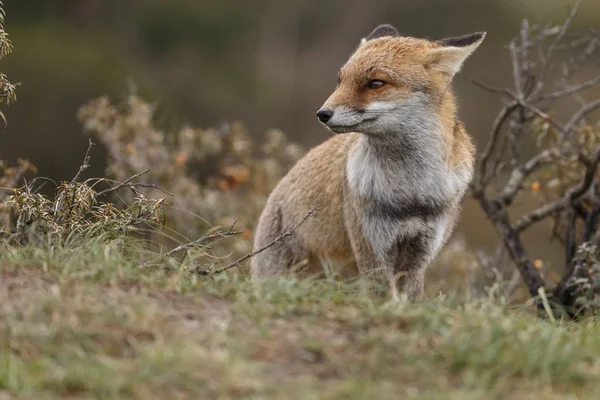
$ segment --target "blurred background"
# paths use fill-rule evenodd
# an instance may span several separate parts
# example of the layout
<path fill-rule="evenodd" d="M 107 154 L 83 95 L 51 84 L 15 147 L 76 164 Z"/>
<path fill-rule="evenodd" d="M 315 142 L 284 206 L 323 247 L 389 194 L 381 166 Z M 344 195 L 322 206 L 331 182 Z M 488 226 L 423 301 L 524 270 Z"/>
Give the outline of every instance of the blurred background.
<path fill-rule="evenodd" d="M 511 79 L 507 43 L 519 30 L 521 19 L 526 17 L 532 23 L 561 22 L 568 12 L 569 0 L 284 0 L 119 0 L 3 0 L 8 17 L 5 26 L 15 46 L 14 54 L 2 61 L 1 69 L 14 82 L 23 82 L 18 91 L 18 102 L 5 109 L 8 125 L 1 134 L 0 159 L 12 161 L 22 156 L 38 166 L 39 174 L 57 180 L 70 179 L 80 164 L 88 143 L 76 116 L 78 108 L 90 100 L 105 94 L 116 100 L 122 99 L 134 86 L 141 96 L 159 105 L 160 123 L 167 129 L 178 129 L 185 124 L 206 127 L 233 120 L 243 120 L 252 137 L 259 139 L 268 128 L 281 128 L 293 140 L 309 147 L 327 139 L 330 135 L 317 122 L 315 112 L 333 89 L 337 71 L 361 39 L 380 23 L 392 23 L 402 34 L 420 37 L 439 38 L 477 31 L 488 31 L 486 41 L 469 61 L 455 83 L 462 119 L 480 147 L 502 100 L 474 86 L 470 80 L 475 78 L 496 86 L 508 85 Z M 489 247 L 497 241 L 476 206 L 467 201 L 461 230 L 473 245 Z M 600 1 L 586 1 L 573 24 L 574 31 L 597 27 L 600 20 Z M 101 176 L 106 165 L 96 157 L 89 172 L 91 176 Z M 540 254 L 549 255 L 544 243 L 535 247 Z"/>

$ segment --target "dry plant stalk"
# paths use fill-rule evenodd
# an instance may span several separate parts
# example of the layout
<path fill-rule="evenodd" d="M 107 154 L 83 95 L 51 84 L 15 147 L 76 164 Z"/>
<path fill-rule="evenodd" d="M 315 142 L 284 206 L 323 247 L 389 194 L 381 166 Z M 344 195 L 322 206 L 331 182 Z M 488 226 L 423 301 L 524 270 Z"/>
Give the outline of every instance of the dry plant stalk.
<path fill-rule="evenodd" d="M 475 81 L 477 85 L 488 91 L 503 95 L 507 102 L 494 121 L 487 144 L 480 158 L 479 171 L 472 184 L 472 192 L 494 227 L 509 255 L 516 265 L 531 296 L 537 298 L 541 288 L 550 294 L 550 301 L 561 310 L 567 309 L 572 315 L 596 302 L 600 307 L 597 267 L 588 263 L 600 237 L 597 224 L 600 207 L 599 189 L 597 181 L 600 158 L 600 128 L 591 123 L 589 117 L 600 108 L 600 99 L 586 101 L 583 96 L 586 90 L 600 85 L 600 75 L 581 81 L 584 66 L 591 63 L 597 67 L 597 51 L 600 46 L 600 36 L 593 30 L 574 38 L 567 38 L 567 31 L 582 2 L 578 0 L 562 25 L 537 27 L 524 20 L 518 37 L 512 40 L 509 46 L 514 84 L 512 88 L 497 88 Z M 561 281 L 552 289 L 545 289 L 547 283 L 530 258 L 520 235 L 536 223 L 549 219 L 554 223 L 553 235 L 565 248 L 565 270 Z M 511 207 L 517 197 L 531 192 L 543 194 L 544 201 L 537 208 L 515 218 Z M 567 102 L 577 105 L 576 110 L 562 122 L 554 115 L 563 111 Z M 528 158 L 522 154 L 528 141 L 536 143 L 534 155 Z"/>
<path fill-rule="evenodd" d="M 230 263 L 226 266 L 217 270 L 213 271 L 198 271 L 199 274 L 204 275 L 217 274 L 225 272 L 235 267 L 240 267 L 242 263 L 261 253 L 274 246 L 278 245 L 287 239 L 314 214 L 317 208 L 315 207 L 311 208 L 307 214 L 295 225 L 291 228 L 284 232 L 262 247 L 253 251 L 253 252 L 247 254 Z"/>
<path fill-rule="evenodd" d="M 0 103 L 5 103 L 9 104 L 12 102 L 16 101 L 16 88 L 19 84 L 12 84 L 8 79 L 4 73 L 0 72 Z M 4 22 L 5 14 L 2 1 L 0 1 L 0 59 L 4 58 L 12 52 L 13 48 L 12 44 L 8 37 L 8 33 L 4 29 Z M 4 115 L 0 110 L 0 116 L 6 125 L 6 120 Z"/>
<path fill-rule="evenodd" d="M 173 247 L 156 261 L 139 260 L 143 266 L 179 256 L 190 269 L 203 275 L 221 272 L 238 266 L 253 255 L 248 253 L 248 240 L 223 243 L 221 239 L 232 236 L 252 237 L 249 229 L 233 231 L 233 225 L 239 221 L 247 227 L 254 223 L 271 189 L 302 153 L 301 147 L 287 141 L 282 132 L 272 130 L 256 152 L 254 143 L 239 124 L 226 125 L 218 129 L 195 129 L 186 127 L 172 134 L 161 131 L 154 126 L 154 107 L 136 96 L 130 96 L 125 103 L 113 107 L 105 97 L 81 108 L 80 115 L 87 130 L 99 137 L 109 152 L 109 178 L 83 179 L 90 165 L 93 144 L 91 140 L 81 166 L 71 181 L 59 183 L 54 199 L 37 193 L 46 180 L 36 178 L 23 184 L 25 174 L 34 167 L 24 161 L 16 168 L 8 168 L 1 164 L 0 184 L 5 188 L 3 202 L 5 220 L 3 236 L 12 244 L 64 244 L 80 234 L 89 234 L 110 240 L 124 236 L 143 237 L 151 247 Z M 214 226 L 230 224 L 231 228 L 227 231 Z M 225 258 L 216 256 L 220 251 L 230 255 Z M 190 210 L 202 216 L 190 218 Z M 290 233 L 271 245 L 284 240 Z"/>
<path fill-rule="evenodd" d="M 8 236 L 8 242 L 12 244 L 63 244 L 80 234 L 85 234 L 90 237 L 101 236 L 108 240 L 139 232 L 140 227 L 161 225 L 164 220 L 163 206 L 166 198 L 158 199 L 149 198 L 134 187 L 133 178 L 102 191 L 95 190 L 100 185 L 112 185 L 105 179 L 89 179 L 81 181 L 84 171 L 89 167 L 93 144 L 91 140 L 84 160 L 75 177 L 69 182 L 62 182 L 58 186 L 53 200 L 39 193 L 38 179 L 27 182 L 23 186 L 17 187 L 26 172 L 33 168 L 28 163 L 22 162 L 18 168 L 4 169 L 4 175 L 0 181 L 5 183 L 4 190 L 8 195 L 3 201 L 3 205 L 9 216 L 5 220 L 4 236 Z M 117 207 L 113 203 L 100 201 L 102 195 L 125 188 L 132 191 L 134 199 L 123 207 Z"/>
<path fill-rule="evenodd" d="M 69 245 L 69 243 L 78 243 L 81 238 L 87 240 L 98 237 L 107 243 L 113 240 L 134 235 L 139 238 L 145 238 L 148 244 L 153 245 L 154 233 L 160 230 L 164 223 L 165 198 L 157 199 L 148 198 L 136 188 L 140 186 L 165 191 L 156 184 L 139 184 L 135 181 L 147 173 L 148 169 L 134 175 L 122 182 L 113 182 L 103 178 L 82 180 L 83 173 L 90 167 L 92 144 L 91 140 L 83 162 L 74 178 L 69 182 L 62 182 L 57 188 L 54 199 L 50 199 L 42 194 L 37 193 L 35 179 L 21 187 L 4 190 L 10 194 L 3 204 L 6 210 L 10 210 L 9 214 L 13 229 L 3 227 L 4 240 L 2 244 L 7 246 L 26 245 L 44 246 Z M 227 237 L 241 235 L 243 231 L 234 231 L 233 226 L 227 231 L 218 231 L 193 241 L 178 246 L 159 257 L 158 261 L 174 256 L 179 252 L 195 249 L 204 250 L 212 243 Z M 3 168 L 4 174 L 0 180 L 14 187 L 30 166 L 24 161 L 19 168 Z M 130 190 L 134 196 L 132 201 L 119 207 L 109 202 L 101 202 L 100 199 L 110 194 L 116 194 L 124 190 Z M 256 253 L 251 253 L 213 273 L 220 273 L 240 265 Z M 273 245 L 291 235 L 292 230 L 286 235 L 282 235 Z M 108 184 L 108 189 L 97 191 L 96 187 Z M 201 275 L 209 275 L 206 270 L 196 270 Z M 144 263 L 141 259 L 142 266 L 151 265 L 151 261 Z M 311 212 L 298 226 L 310 216 Z"/>

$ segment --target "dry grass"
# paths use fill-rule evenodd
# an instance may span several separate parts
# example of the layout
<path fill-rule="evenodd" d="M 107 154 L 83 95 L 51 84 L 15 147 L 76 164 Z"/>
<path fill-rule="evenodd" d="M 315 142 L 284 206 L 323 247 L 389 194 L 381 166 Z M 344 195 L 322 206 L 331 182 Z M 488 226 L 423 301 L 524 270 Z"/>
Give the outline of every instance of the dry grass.
<path fill-rule="evenodd" d="M 200 278 L 183 270 L 139 268 L 139 250 L 135 241 L 108 244 L 99 239 L 89 239 L 75 247 L 2 247 L 0 254 L 0 300 L 3 323 L 0 329 L 0 386 L 8 397 L 41 398 L 321 398 L 338 399 L 355 398 L 563 398 L 568 392 L 579 398 L 596 398 L 599 394 L 596 382 L 600 375 L 600 325 L 593 319 L 574 324 L 564 322 L 553 324 L 536 318 L 527 308 L 510 308 L 500 299 L 473 300 L 437 297 L 418 305 L 384 303 L 384 299 L 367 297 L 357 282 L 275 280 L 253 285 L 240 274 Z"/>

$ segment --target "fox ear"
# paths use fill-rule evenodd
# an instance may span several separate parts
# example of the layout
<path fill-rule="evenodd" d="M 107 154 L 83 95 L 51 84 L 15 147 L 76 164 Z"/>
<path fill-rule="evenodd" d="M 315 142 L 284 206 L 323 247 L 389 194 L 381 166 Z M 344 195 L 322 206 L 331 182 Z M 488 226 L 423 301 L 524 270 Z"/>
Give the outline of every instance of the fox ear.
<path fill-rule="evenodd" d="M 447 74 L 451 77 L 455 75 L 460 69 L 465 61 L 475 50 L 481 43 L 485 37 L 486 32 L 479 32 L 461 36 L 448 38 L 437 41 L 440 46 L 435 48 L 430 51 L 430 65 L 432 69 L 438 70 Z"/>
<path fill-rule="evenodd" d="M 362 39 L 361 44 L 374 39 L 384 37 L 397 37 L 401 35 L 397 31 L 392 25 L 384 24 L 377 27 L 366 37 Z"/>

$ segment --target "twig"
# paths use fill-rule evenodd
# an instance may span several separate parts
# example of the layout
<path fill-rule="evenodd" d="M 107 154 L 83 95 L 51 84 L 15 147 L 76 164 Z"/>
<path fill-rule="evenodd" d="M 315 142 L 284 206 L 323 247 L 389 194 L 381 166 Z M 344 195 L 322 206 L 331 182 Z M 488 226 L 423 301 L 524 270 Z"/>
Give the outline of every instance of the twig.
<path fill-rule="evenodd" d="M 513 73 L 514 84 L 516 92 L 516 97 L 522 101 L 523 97 L 521 77 L 521 71 L 519 65 L 519 56 L 516 49 L 516 40 L 514 39 L 510 42 L 509 49 L 511 54 Z"/>
<path fill-rule="evenodd" d="M 585 45 L 589 46 L 591 41 L 592 42 L 597 39 L 596 34 L 592 27 L 589 34 L 580 38 L 571 41 L 567 43 L 557 45 L 556 48 L 560 50 L 570 49 L 579 47 Z"/>
<path fill-rule="evenodd" d="M 210 275 L 222 273 L 227 271 L 235 267 L 242 265 L 240 264 L 251 258 L 280 243 L 290 236 L 303 224 L 313 215 L 317 208 L 313 207 L 302 219 L 302 220 L 293 227 L 280 235 L 266 245 L 246 255 L 239 258 L 228 265 L 220 269 L 213 271 L 197 271 L 198 274 L 203 275 Z"/>
<path fill-rule="evenodd" d="M 97 193 L 96 196 L 100 196 L 103 195 L 117 191 L 122 188 L 128 186 L 132 186 L 130 185 L 129 185 L 132 181 L 149 172 L 151 170 L 149 169 L 145 169 L 145 170 L 134 175 L 129 178 L 116 186 L 104 190 Z"/>
<path fill-rule="evenodd" d="M 597 170 L 600 163 L 600 148 L 597 148 L 592 157 L 591 160 L 587 166 L 583 181 L 581 185 L 568 194 L 571 199 L 574 200 L 581 197 L 587 192 L 594 182 Z"/>
<path fill-rule="evenodd" d="M 600 148 L 595 153 L 586 169 L 586 171 L 582 183 L 578 186 L 570 189 L 568 193 L 563 197 L 557 199 L 552 202 L 547 204 L 524 216 L 518 221 L 515 223 L 514 228 L 516 231 L 521 232 L 525 230 L 535 223 L 563 209 L 570 204 L 575 204 L 579 202 L 584 194 L 588 191 L 594 182 L 594 178 L 600 162 Z"/>
<path fill-rule="evenodd" d="M 596 100 L 591 102 L 580 108 L 565 125 L 565 129 L 567 132 L 572 130 L 578 122 L 588 114 L 599 108 L 600 108 L 600 99 Z"/>
<path fill-rule="evenodd" d="M 518 98 L 510 89 L 506 88 L 500 88 L 489 85 L 483 82 L 476 79 L 472 79 L 471 82 L 483 89 L 490 92 L 497 93 L 505 94 L 515 100 L 516 100 L 517 105 L 519 103 L 519 99 Z"/>
<path fill-rule="evenodd" d="M 479 179 L 482 183 L 485 181 L 487 173 L 487 165 L 490 157 L 495 147 L 503 125 L 512 112 L 518 107 L 518 103 L 514 102 L 503 108 L 497 116 L 493 124 L 490 134 L 490 138 L 486 147 L 482 153 L 480 160 L 480 175 Z M 480 187 L 475 190 L 481 190 L 484 189 Z"/>
<path fill-rule="evenodd" d="M 525 215 L 519 220 L 514 224 L 514 229 L 519 232 L 521 232 L 527 229 L 532 225 L 557 212 L 565 208 L 568 203 L 566 198 L 562 197 L 552 202 L 545 204 L 534 211 Z"/>
<path fill-rule="evenodd" d="M 128 183 L 118 188 L 128 187 L 134 189 L 139 188 L 137 187 L 146 188 L 151 188 L 156 189 L 170 196 L 174 196 L 174 194 L 161 187 L 157 184 L 143 183 Z"/>
<path fill-rule="evenodd" d="M 531 73 L 531 64 L 529 58 L 529 47 L 532 45 L 529 40 L 529 36 L 530 28 L 528 19 L 523 19 L 521 23 L 521 29 L 520 33 L 521 39 L 521 73 L 523 77 L 525 82 L 522 89 L 524 93 L 524 97 L 528 96 L 529 92 L 533 89 L 533 76 Z"/>
<path fill-rule="evenodd" d="M 519 104 L 536 115 L 543 120 L 548 122 L 552 125 L 564 136 L 566 136 L 568 132 L 562 124 L 555 120 L 546 113 L 534 106 L 529 103 L 523 101 Z"/>
<path fill-rule="evenodd" d="M 521 188 L 524 182 L 531 173 L 541 165 L 550 162 L 559 155 L 559 151 L 552 149 L 554 150 L 546 150 L 536 155 L 526 162 L 513 169 L 508 182 L 500 196 L 500 201 L 506 206 L 511 204 L 516 194 Z"/>
<path fill-rule="evenodd" d="M 525 249 L 519 237 L 519 232 L 512 227 L 508 218 L 508 214 L 501 208 L 497 201 L 493 201 L 486 198 L 485 192 L 474 192 L 474 197 L 478 200 L 483 211 L 492 221 L 496 231 L 501 239 L 511 258 L 514 262 L 522 277 L 532 297 L 537 296 L 537 292 L 539 288 L 544 286 L 544 280 L 529 258 Z"/>
<path fill-rule="evenodd" d="M 571 95 L 592 87 L 600 83 L 600 76 L 598 76 L 580 84 L 576 85 L 569 86 L 560 91 L 556 91 L 552 93 L 544 94 L 530 100 L 534 101 L 541 101 L 554 100 Z"/>
<path fill-rule="evenodd" d="M 150 260 L 142 264 L 141 267 L 146 267 L 163 259 L 174 255 L 174 254 L 187 249 L 195 247 L 202 246 L 216 239 L 221 238 L 240 235 L 244 231 L 234 231 L 235 221 L 227 231 L 218 231 L 214 233 L 200 238 L 194 241 L 186 243 L 177 247 L 158 257 L 156 259 Z"/>
<path fill-rule="evenodd" d="M 76 194 L 77 186 L 73 186 L 71 202 L 69 204 L 69 210 L 67 214 L 60 213 L 61 209 L 62 210 L 67 197 L 66 190 L 61 193 L 57 199 L 53 208 L 53 212 L 54 214 L 53 218 L 56 223 L 62 218 L 70 216 L 74 206 L 75 206 L 74 201 Z M 79 181 L 84 171 L 88 169 L 90 165 L 91 155 L 91 151 L 94 144 L 89 137 L 89 142 L 83 162 L 74 178 L 70 181 L 69 186 Z M 30 190 L 27 185 L 27 190 Z"/>
<path fill-rule="evenodd" d="M 196 240 L 179 246 L 175 248 L 161 256 L 161 258 L 165 258 L 171 256 L 176 253 L 190 248 L 204 245 L 210 242 L 215 239 L 220 238 L 239 235 L 243 233 L 243 231 L 233 231 L 233 226 L 227 231 L 218 231 L 212 234 L 208 235 Z"/>
<path fill-rule="evenodd" d="M 501 93 L 506 95 L 514 100 L 516 104 L 527 109 L 542 119 L 548 122 L 553 125 L 556 129 L 564 135 L 568 132 L 567 131 L 564 126 L 552 118 L 546 113 L 531 104 L 520 98 L 508 88 L 497 88 L 486 84 L 480 81 L 476 80 L 472 80 L 473 83 L 485 90 L 496 93 Z"/>
<path fill-rule="evenodd" d="M 550 62 L 556 48 L 557 44 L 561 41 L 565 34 L 573 19 L 579 10 L 583 0 L 577 0 L 561 27 L 542 59 L 543 66 L 540 75 L 540 82 L 543 82 L 550 67 Z"/>
<path fill-rule="evenodd" d="M 88 169 L 90 165 L 91 155 L 91 151 L 94 144 L 91 139 L 92 138 L 89 138 L 89 142 L 87 150 L 83 162 L 74 178 L 70 182 L 71 184 L 79 181 L 84 171 Z"/>

